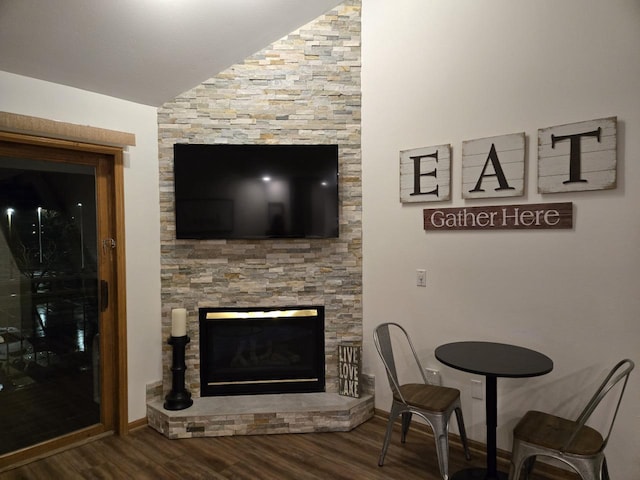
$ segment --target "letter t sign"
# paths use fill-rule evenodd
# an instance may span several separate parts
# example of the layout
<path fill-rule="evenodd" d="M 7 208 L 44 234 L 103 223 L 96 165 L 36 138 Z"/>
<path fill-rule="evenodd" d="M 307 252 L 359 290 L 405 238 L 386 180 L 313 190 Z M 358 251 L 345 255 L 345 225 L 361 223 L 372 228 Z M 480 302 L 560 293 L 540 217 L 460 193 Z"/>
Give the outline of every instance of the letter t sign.
<path fill-rule="evenodd" d="M 443 145 L 400 151 L 400 199 L 402 203 L 442 201 L 450 199 L 451 150 L 451 145 Z"/>
<path fill-rule="evenodd" d="M 538 130 L 538 193 L 548 193 L 578 191 L 611 189 L 616 187 L 617 154 L 617 116 L 600 119 L 546 128 Z"/>

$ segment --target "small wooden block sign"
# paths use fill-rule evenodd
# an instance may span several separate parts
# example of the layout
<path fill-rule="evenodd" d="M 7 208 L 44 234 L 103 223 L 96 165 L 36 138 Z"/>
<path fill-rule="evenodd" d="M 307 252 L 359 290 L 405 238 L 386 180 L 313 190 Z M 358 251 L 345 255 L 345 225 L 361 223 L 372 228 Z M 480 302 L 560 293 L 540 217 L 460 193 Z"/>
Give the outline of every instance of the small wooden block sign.
<path fill-rule="evenodd" d="M 338 364 L 339 372 L 339 394 L 345 396 L 359 398 L 361 393 L 360 375 L 361 363 L 361 347 L 356 345 L 346 344 L 341 344 L 338 346 L 339 360 Z"/>
<path fill-rule="evenodd" d="M 551 193 L 611 189 L 616 187 L 617 153 L 617 116 L 545 128 L 538 131 L 538 193 Z"/>

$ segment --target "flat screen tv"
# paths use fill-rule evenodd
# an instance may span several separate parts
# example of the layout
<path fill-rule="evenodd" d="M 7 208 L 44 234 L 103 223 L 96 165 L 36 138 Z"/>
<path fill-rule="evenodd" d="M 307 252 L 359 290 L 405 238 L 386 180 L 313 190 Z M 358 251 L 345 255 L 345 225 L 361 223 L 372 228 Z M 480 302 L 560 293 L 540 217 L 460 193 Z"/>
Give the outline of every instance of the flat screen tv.
<path fill-rule="evenodd" d="M 333 238 L 339 236 L 338 163 L 338 145 L 254 145 L 208 144 L 174 144 L 174 174 L 176 239 L 258 239 L 281 238 Z"/>

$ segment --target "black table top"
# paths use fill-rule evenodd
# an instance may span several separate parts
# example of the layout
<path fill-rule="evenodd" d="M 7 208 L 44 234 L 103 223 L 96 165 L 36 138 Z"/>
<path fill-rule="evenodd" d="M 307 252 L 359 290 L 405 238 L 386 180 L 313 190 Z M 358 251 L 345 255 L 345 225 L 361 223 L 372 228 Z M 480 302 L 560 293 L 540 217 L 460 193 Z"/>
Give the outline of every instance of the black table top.
<path fill-rule="evenodd" d="M 553 368 L 553 361 L 545 355 L 536 351 L 526 348 L 502 343 L 471 341 L 444 344 L 436 348 L 435 357 L 444 364 L 459 370 L 488 376 L 518 378 L 539 376 L 550 372 Z"/>

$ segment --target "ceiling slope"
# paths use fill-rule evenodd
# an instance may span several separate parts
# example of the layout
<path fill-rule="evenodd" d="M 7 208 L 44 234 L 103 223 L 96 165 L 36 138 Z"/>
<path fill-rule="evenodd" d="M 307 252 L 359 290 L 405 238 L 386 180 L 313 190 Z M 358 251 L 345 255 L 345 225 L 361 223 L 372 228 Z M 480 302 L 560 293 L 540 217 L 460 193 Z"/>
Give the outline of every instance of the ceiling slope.
<path fill-rule="evenodd" d="M 52 82 L 152 106 L 160 105 L 267 46 L 340 4 L 342 0 L 118 0 L 98 1 L 76 0 L 0 0 L 0 70 Z"/>

